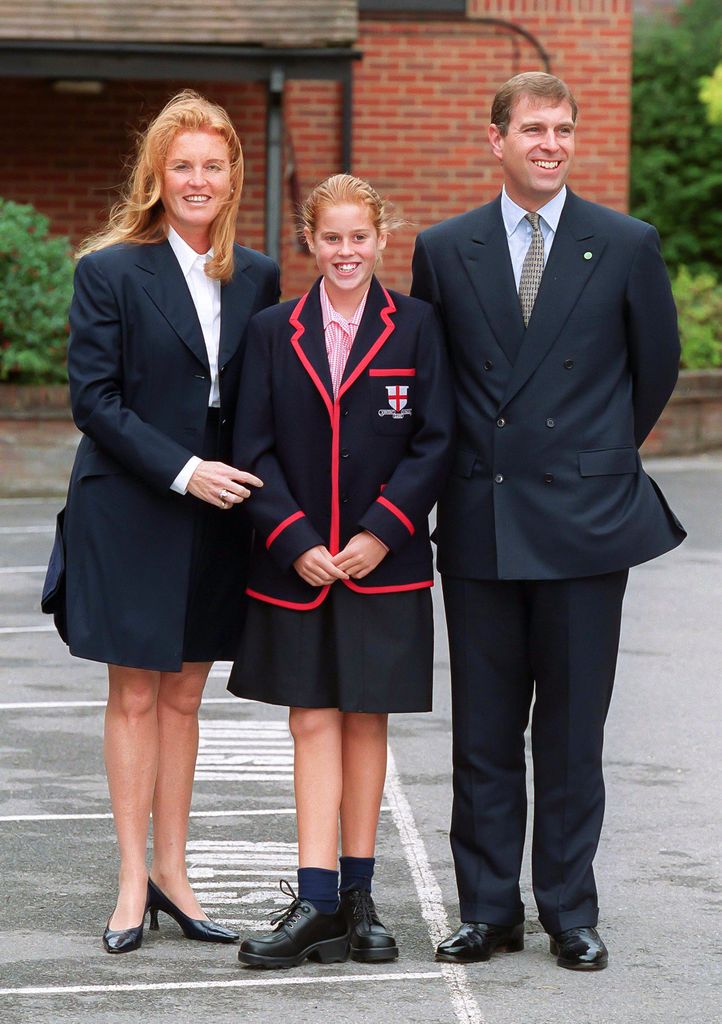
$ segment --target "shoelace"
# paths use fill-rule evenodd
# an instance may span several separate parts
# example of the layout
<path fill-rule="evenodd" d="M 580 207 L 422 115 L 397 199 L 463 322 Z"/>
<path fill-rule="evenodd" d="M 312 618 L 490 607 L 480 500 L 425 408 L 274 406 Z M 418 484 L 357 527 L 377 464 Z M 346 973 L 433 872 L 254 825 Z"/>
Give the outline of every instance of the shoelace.
<path fill-rule="evenodd" d="M 270 923 L 275 927 L 279 928 L 286 924 L 291 925 L 301 917 L 297 912 L 302 902 L 289 882 L 285 879 L 281 879 L 279 883 L 279 887 L 284 896 L 290 897 L 292 900 L 291 904 L 283 910 L 274 914 L 270 918 Z"/>
<path fill-rule="evenodd" d="M 364 890 L 358 890 L 358 893 L 353 896 L 353 911 L 354 919 L 359 922 L 370 928 L 376 922 L 376 918 L 370 893 Z"/>

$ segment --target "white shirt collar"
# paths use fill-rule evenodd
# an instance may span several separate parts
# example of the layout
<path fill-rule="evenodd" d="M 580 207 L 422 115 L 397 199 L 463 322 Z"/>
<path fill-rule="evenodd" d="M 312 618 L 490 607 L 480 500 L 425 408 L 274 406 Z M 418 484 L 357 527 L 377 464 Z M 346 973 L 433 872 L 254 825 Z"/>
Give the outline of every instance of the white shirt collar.
<path fill-rule="evenodd" d="M 501 210 L 507 237 L 511 236 L 525 217 L 528 211 L 519 206 L 511 199 L 503 185 L 501 199 Z M 566 186 L 563 186 L 559 193 L 537 211 L 550 229 L 555 233 L 558 227 L 559 220 L 564 206 L 567 192 Z"/>
<path fill-rule="evenodd" d="M 183 275 L 187 278 L 193 266 L 200 257 L 204 262 L 211 258 L 213 254 L 213 249 L 204 254 L 198 254 L 169 224 L 168 231 L 168 241 L 172 248 L 181 268 Z"/>

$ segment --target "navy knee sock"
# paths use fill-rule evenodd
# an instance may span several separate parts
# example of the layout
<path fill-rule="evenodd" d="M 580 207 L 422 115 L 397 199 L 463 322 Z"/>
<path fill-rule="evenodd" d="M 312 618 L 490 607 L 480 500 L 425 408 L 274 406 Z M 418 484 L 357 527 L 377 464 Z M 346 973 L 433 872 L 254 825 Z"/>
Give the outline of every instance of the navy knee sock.
<path fill-rule="evenodd" d="M 299 897 L 309 903 L 322 913 L 333 913 L 338 907 L 338 892 L 339 874 L 335 870 L 311 867 L 297 869 L 298 887 Z"/>
<path fill-rule="evenodd" d="M 373 874 L 375 862 L 375 858 L 365 858 L 346 856 L 340 856 L 340 884 L 339 891 L 342 893 L 352 889 L 371 891 Z"/>

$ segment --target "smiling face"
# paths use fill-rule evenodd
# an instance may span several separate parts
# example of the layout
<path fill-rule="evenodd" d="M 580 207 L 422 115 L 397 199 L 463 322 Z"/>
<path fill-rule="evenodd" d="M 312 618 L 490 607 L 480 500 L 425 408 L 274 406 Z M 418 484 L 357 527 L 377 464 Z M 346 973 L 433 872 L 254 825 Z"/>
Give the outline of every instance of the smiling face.
<path fill-rule="evenodd" d="M 386 246 L 387 232 L 377 232 L 367 206 L 354 203 L 342 203 L 323 208 L 319 213 L 315 230 L 312 235 L 307 228 L 304 233 L 310 251 L 314 254 L 319 271 L 323 274 L 329 299 L 336 310 L 344 316 L 352 316 L 368 287 L 381 253 Z"/>
<path fill-rule="evenodd" d="M 566 101 L 556 105 L 522 94 L 513 107 L 506 135 L 502 135 L 495 123 L 490 125 L 488 134 L 492 150 L 502 165 L 506 190 L 512 200 L 527 211 L 536 211 L 552 199 L 562 188 L 571 169 L 575 150 L 574 123 L 570 104 Z"/>
<path fill-rule="evenodd" d="M 210 226 L 221 211 L 231 192 L 230 177 L 230 161 L 228 145 L 218 132 L 212 130 L 180 131 L 172 141 L 165 160 L 161 196 L 168 222 L 183 239 L 200 254 L 206 252 L 210 246 Z"/>

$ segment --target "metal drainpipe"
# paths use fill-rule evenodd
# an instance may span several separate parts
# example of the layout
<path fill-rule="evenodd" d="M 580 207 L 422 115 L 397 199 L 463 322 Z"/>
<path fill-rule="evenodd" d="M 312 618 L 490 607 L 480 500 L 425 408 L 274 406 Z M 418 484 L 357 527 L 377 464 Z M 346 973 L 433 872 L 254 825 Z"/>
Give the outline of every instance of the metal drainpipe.
<path fill-rule="evenodd" d="M 280 259 L 281 249 L 281 230 L 283 199 L 282 180 L 283 97 L 285 76 L 283 67 L 274 67 L 271 72 L 268 85 L 266 176 L 265 229 L 265 248 L 268 255 L 278 263 Z"/>

